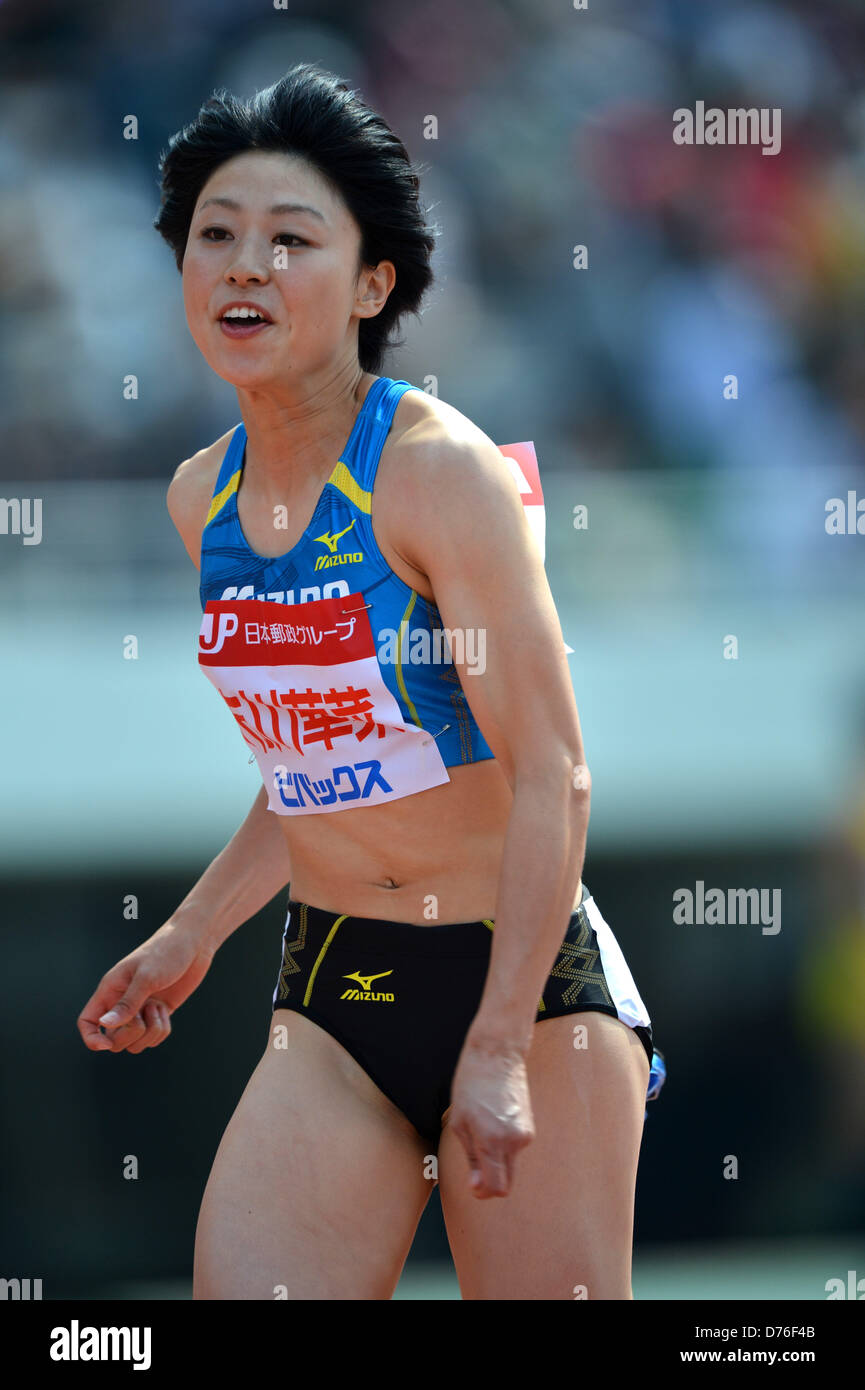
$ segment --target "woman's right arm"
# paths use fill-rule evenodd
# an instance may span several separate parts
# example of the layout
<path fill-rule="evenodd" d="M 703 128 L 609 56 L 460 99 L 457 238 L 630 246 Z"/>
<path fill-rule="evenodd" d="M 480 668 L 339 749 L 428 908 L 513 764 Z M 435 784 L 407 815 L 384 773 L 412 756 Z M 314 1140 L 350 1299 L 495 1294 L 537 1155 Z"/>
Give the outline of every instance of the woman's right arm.
<path fill-rule="evenodd" d="M 213 953 L 237 927 L 267 904 L 290 879 L 287 848 L 275 813 L 268 811 L 266 788 L 262 786 L 247 818 L 222 852 L 218 855 L 169 919 Z M 202 532 L 221 464 L 233 434 L 233 428 L 210 445 L 179 465 L 168 487 L 166 501 L 170 517 L 196 568 L 200 567 Z"/>
<path fill-rule="evenodd" d="M 140 1052 L 163 1041 L 170 1031 L 170 1015 L 193 991 L 205 976 L 216 950 L 233 931 L 261 909 L 290 879 L 288 851 L 275 814 L 268 811 L 266 789 L 262 786 L 247 817 L 224 849 L 218 854 L 165 924 L 106 974 L 76 1021 L 85 1045 L 92 1050 Z M 167 506 L 172 520 L 196 568 L 200 562 L 202 530 L 219 469 L 233 431 L 229 431 L 212 445 L 185 461 L 176 470 L 167 492 Z"/>

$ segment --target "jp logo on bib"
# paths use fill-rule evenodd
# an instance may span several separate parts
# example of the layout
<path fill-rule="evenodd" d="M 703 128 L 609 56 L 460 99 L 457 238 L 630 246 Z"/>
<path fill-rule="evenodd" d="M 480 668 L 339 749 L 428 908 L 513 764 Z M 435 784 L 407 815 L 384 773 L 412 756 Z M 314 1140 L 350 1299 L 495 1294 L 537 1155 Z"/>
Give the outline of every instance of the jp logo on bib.
<path fill-rule="evenodd" d="M 348 594 L 294 605 L 262 600 L 208 600 L 199 635 L 199 664 L 229 706 L 257 761 L 268 793 L 268 808 L 281 815 L 322 813 L 392 801 L 450 781 L 432 733 L 404 722 L 398 704 L 382 678 L 369 619 L 362 594 Z"/>

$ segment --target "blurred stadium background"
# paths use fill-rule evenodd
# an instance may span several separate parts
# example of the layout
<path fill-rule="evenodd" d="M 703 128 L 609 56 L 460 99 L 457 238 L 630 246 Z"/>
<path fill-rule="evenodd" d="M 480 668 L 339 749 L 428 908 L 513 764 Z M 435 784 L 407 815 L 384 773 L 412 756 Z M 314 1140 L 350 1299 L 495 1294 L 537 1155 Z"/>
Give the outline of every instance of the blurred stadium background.
<path fill-rule="evenodd" d="M 235 392 L 208 370 L 188 335 L 172 256 L 153 229 L 158 151 L 218 84 L 248 96 L 300 60 L 317 60 L 359 86 L 427 167 L 423 194 L 442 230 L 430 303 L 383 371 L 436 389 L 498 442 L 535 441 L 547 507 L 547 569 L 562 621 L 594 784 L 585 878 L 632 965 L 670 1075 L 646 1122 L 637 1194 L 634 1289 L 636 1298 L 825 1299 L 827 1279 L 865 1276 L 865 677 L 863 536 L 826 534 L 827 500 L 865 494 L 865 16 L 861 4 L 621 0 L 581 11 L 549 0 L 331 0 L 276 9 L 260 0 L 7 1 L 1 9 L 0 180 L 2 497 L 43 499 L 42 543 L 0 534 L 2 1016 L 0 1276 L 42 1278 L 44 1298 L 188 1298 L 197 1207 L 218 1141 L 265 1041 L 284 914 L 282 895 L 228 941 L 159 1050 L 101 1061 L 80 1045 L 74 1018 L 104 971 L 160 925 L 245 816 L 259 785 L 233 727 L 196 668 L 197 578 L 165 511 L 165 488 L 178 462 L 240 421 Z M 782 148 L 675 146 L 671 112 L 695 104 L 782 109 Z M 695 884 L 782 890 L 782 927 L 675 925 L 672 893 Z M 397 1297 L 458 1298 L 435 1193 L 421 1224 Z M 122 1178 L 127 1154 L 139 1156 L 139 1180 Z M 588 246 L 588 269 L 572 268 L 574 245 Z M 738 376 L 739 399 L 723 399 L 726 374 Z M 123 639 L 138 637 L 139 659 L 123 660 Z M 739 638 L 738 660 L 723 659 L 726 636 Z M 438 116 L 438 139 L 422 138 L 427 115 Z M 738 1157 L 739 1179 L 723 1179 L 727 1155 Z M 138 399 L 124 399 L 125 375 L 138 377 Z M 123 918 L 128 894 L 139 900 L 138 920 Z M 137 140 L 122 138 L 127 116 L 138 117 Z M 588 530 L 573 527 L 578 505 L 588 506 Z"/>

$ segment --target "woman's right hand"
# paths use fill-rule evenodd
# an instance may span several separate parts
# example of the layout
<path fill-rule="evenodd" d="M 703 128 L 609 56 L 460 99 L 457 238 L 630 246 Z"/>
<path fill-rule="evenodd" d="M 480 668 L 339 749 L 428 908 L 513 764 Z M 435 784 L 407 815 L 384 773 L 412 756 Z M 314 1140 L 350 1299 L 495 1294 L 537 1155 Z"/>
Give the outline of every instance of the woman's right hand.
<path fill-rule="evenodd" d="M 163 1041 L 171 1031 L 170 1016 L 189 996 L 200 983 L 210 966 L 214 952 L 190 929 L 170 921 L 105 974 L 78 1018 L 77 1025 L 85 1045 L 91 1050 L 129 1051 L 136 1054 Z"/>

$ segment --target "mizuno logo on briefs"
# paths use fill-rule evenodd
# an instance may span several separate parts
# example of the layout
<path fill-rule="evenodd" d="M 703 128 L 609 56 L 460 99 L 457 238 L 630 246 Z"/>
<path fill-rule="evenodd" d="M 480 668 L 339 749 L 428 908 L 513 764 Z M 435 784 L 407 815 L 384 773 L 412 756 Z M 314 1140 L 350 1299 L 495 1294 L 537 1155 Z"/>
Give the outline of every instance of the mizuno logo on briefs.
<path fill-rule="evenodd" d="M 394 1002 L 394 993 L 374 992 L 370 991 L 373 980 L 391 975 L 394 971 L 390 970 L 385 972 L 363 976 L 358 972 L 347 974 L 343 978 L 355 980 L 361 985 L 363 989 L 348 989 L 341 996 L 341 1000 L 352 1000 Z"/>
<path fill-rule="evenodd" d="M 363 553 L 359 551 L 345 554 L 337 554 L 337 547 L 339 540 L 351 530 L 355 523 L 355 517 L 345 529 L 338 533 L 326 532 L 312 539 L 328 546 L 330 554 L 325 556 L 319 556 L 316 560 L 314 568 L 316 571 L 333 566 L 359 562 L 363 562 Z"/>

